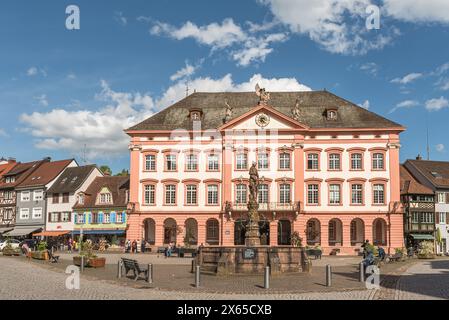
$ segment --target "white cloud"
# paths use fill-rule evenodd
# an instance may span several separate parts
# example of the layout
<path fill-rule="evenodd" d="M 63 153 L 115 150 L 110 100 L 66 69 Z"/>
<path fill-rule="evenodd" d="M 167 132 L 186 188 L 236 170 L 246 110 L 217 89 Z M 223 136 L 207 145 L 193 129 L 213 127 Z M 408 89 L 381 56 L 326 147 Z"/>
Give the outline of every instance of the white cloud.
<path fill-rule="evenodd" d="M 383 0 L 384 4 L 384 8 L 388 14 L 396 19 L 411 22 L 432 22 L 449 23 L 449 1 L 445 0 Z"/>
<path fill-rule="evenodd" d="M 391 83 L 395 83 L 402 84 L 404 85 L 412 82 L 422 77 L 424 75 L 421 73 L 411 73 L 401 78 L 396 78 L 392 80 L 391 79 Z"/>
<path fill-rule="evenodd" d="M 128 19 L 124 16 L 122 12 L 118 11 L 116 12 L 115 12 L 114 16 L 114 20 L 115 20 L 123 26 L 126 26 L 128 22 Z"/>
<path fill-rule="evenodd" d="M 444 152 L 445 150 L 445 145 L 443 144 L 437 144 L 436 146 L 436 150 L 439 152 Z"/>
<path fill-rule="evenodd" d="M 226 19 L 221 23 L 213 23 L 203 26 L 199 26 L 189 21 L 178 28 L 172 25 L 158 21 L 154 22 L 149 18 L 141 17 L 137 20 L 152 23 L 150 31 L 151 35 L 166 36 L 178 40 L 183 40 L 189 38 L 193 39 L 200 44 L 210 47 L 212 51 L 227 49 L 230 56 L 240 66 L 247 66 L 254 62 L 264 62 L 267 56 L 274 51 L 270 44 L 286 41 L 288 37 L 287 33 L 275 33 L 259 34 L 262 32 L 272 29 L 277 23 L 269 23 L 260 25 L 247 22 L 249 28 L 247 31 L 237 24 L 230 18 Z"/>
<path fill-rule="evenodd" d="M 362 103 L 358 105 L 363 108 L 368 110 L 370 108 L 370 104 L 369 100 L 366 100 Z"/>
<path fill-rule="evenodd" d="M 32 67 L 27 70 L 27 75 L 29 76 L 33 76 L 37 75 L 38 71 L 39 70 L 35 67 Z"/>
<path fill-rule="evenodd" d="M 366 9 L 373 2 L 370 0 L 259 0 L 260 3 L 269 7 L 274 17 L 287 26 L 292 32 L 300 34 L 306 35 L 313 41 L 321 45 L 324 49 L 333 53 L 350 54 L 364 54 L 371 50 L 380 49 L 391 42 L 392 38 L 398 34 L 398 30 L 395 28 L 382 27 L 382 34 L 370 32 L 366 29 L 365 20 L 367 16 Z"/>
<path fill-rule="evenodd" d="M 9 136 L 4 129 L 0 128 L 0 137 L 9 137 Z"/>
<path fill-rule="evenodd" d="M 376 76 L 378 72 L 379 68 L 379 67 L 376 63 L 372 62 L 368 62 L 366 63 L 365 63 L 360 66 L 360 70 L 364 71 L 365 72 L 374 76 Z"/>
<path fill-rule="evenodd" d="M 266 57 L 273 52 L 273 48 L 269 47 L 271 43 L 280 42 L 285 42 L 288 38 L 287 34 L 281 33 L 276 34 L 271 34 L 265 37 L 258 38 L 250 37 L 248 39 L 245 43 L 243 48 L 233 53 L 232 57 L 239 65 L 243 66 L 247 66 L 253 62 L 259 61 L 264 62 Z"/>
<path fill-rule="evenodd" d="M 215 49 L 219 49 L 231 46 L 233 43 L 244 41 L 247 36 L 240 26 L 236 25 L 232 19 L 228 18 L 221 23 L 214 23 L 204 26 L 199 26 L 189 21 L 179 28 L 173 26 L 166 23 L 156 22 L 150 30 L 151 35 L 165 35 L 177 40 L 182 40 L 188 38 L 192 38 L 201 44 L 210 46 Z"/>
<path fill-rule="evenodd" d="M 38 101 L 41 106 L 47 107 L 49 104 L 47 97 L 45 94 L 43 94 L 41 95 L 33 98 Z"/>
<path fill-rule="evenodd" d="M 67 75 L 67 79 L 69 80 L 73 80 L 77 78 L 75 74 L 74 73 L 70 73 Z"/>
<path fill-rule="evenodd" d="M 404 108 L 410 108 L 415 107 L 419 105 L 419 102 L 415 100 L 406 100 L 399 103 L 392 109 L 391 109 L 389 113 L 392 113 L 399 109 Z"/>
<path fill-rule="evenodd" d="M 88 156 L 92 158 L 108 155 L 122 154 L 126 152 L 129 141 L 128 137 L 123 130 L 151 115 L 154 105 L 152 98 L 147 95 L 143 95 L 139 93 L 124 93 L 112 91 L 106 82 L 102 81 L 102 91 L 97 95 L 97 99 L 105 101 L 107 105 L 96 111 L 87 110 L 69 111 L 62 109 L 56 109 L 45 113 L 35 112 L 31 114 L 22 114 L 20 120 L 27 126 L 27 130 L 37 139 L 35 144 L 37 148 L 53 150 L 65 150 L 76 153 L 81 153 L 86 143 Z"/>
<path fill-rule="evenodd" d="M 197 68 L 196 66 L 192 66 L 187 61 L 185 67 L 179 70 L 174 74 L 170 77 L 171 82 L 172 81 L 176 81 L 176 80 L 188 77 L 194 74 Z"/>
<path fill-rule="evenodd" d="M 445 91 L 449 90 L 449 79 L 445 78 L 447 79 L 443 79 L 442 78 L 441 83 L 440 89 Z"/>
<path fill-rule="evenodd" d="M 28 69 L 26 73 L 28 75 L 26 76 L 32 77 L 38 75 L 40 73 L 42 76 L 47 77 L 47 73 L 44 69 L 36 67 L 33 66 Z"/>
<path fill-rule="evenodd" d="M 438 111 L 444 108 L 445 108 L 449 107 L 449 101 L 443 97 L 436 99 L 427 100 L 425 105 L 427 110 L 430 111 Z"/>

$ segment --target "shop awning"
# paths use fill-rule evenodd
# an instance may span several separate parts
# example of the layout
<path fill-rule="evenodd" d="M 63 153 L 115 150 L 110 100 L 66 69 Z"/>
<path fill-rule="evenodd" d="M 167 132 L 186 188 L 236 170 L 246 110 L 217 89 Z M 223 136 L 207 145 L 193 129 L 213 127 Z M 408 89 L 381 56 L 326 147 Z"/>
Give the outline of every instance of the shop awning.
<path fill-rule="evenodd" d="M 416 240 L 434 240 L 434 236 L 429 234 L 410 234 L 410 236 L 414 238 Z"/>
<path fill-rule="evenodd" d="M 33 236 L 53 237 L 57 237 L 65 235 L 71 232 L 69 231 L 43 231 L 45 232 L 41 232 L 33 234 Z"/>
<path fill-rule="evenodd" d="M 43 228 L 37 228 L 33 227 L 35 228 L 16 228 L 10 231 L 3 234 L 3 236 L 10 237 L 16 237 L 25 236 L 41 230 Z"/>
<path fill-rule="evenodd" d="M 126 232 L 126 230 L 83 230 L 83 235 L 118 235 L 125 234 Z M 71 231 L 73 235 L 78 235 L 80 234 L 80 230 Z"/>

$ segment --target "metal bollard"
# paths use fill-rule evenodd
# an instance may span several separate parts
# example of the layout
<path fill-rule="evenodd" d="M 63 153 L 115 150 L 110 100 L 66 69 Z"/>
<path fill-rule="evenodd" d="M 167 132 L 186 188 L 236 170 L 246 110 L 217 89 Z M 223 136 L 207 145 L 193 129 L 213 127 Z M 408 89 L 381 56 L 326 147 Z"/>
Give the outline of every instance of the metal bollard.
<path fill-rule="evenodd" d="M 196 266 L 195 279 L 195 287 L 198 288 L 200 287 L 200 266 Z"/>
<path fill-rule="evenodd" d="M 83 272 L 84 270 L 84 256 L 81 256 L 81 259 L 80 272 Z"/>
<path fill-rule="evenodd" d="M 270 285 L 270 267 L 268 266 L 266 266 L 264 272 L 264 289 L 269 289 Z"/>
<path fill-rule="evenodd" d="M 122 261 L 120 260 L 118 261 L 117 276 L 119 279 L 122 278 Z"/>
<path fill-rule="evenodd" d="M 365 271 L 364 264 L 362 261 L 359 265 L 359 280 L 360 282 L 364 282 L 365 280 Z"/>
<path fill-rule="evenodd" d="M 326 285 L 327 287 L 331 287 L 332 283 L 332 269 L 330 265 L 326 265 Z"/>
<path fill-rule="evenodd" d="M 148 264 L 148 270 L 147 283 L 148 283 L 152 284 L 153 282 L 153 266 L 152 264 Z"/>

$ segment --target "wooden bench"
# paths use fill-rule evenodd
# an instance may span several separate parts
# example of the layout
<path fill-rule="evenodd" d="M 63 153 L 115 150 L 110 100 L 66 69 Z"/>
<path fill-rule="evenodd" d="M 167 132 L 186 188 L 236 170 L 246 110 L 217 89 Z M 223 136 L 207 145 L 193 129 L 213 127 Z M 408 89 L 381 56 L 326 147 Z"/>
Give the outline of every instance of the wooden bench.
<path fill-rule="evenodd" d="M 52 263 L 58 263 L 59 257 L 60 256 L 57 256 L 53 255 L 51 251 L 49 250 L 47 250 L 48 255 L 49 259 L 51 262 Z"/>
<path fill-rule="evenodd" d="M 179 248 L 178 252 L 178 256 L 181 258 L 184 258 L 186 254 L 190 254 L 192 258 L 196 257 L 197 253 L 197 249 L 193 248 Z"/>
<path fill-rule="evenodd" d="M 306 252 L 307 255 L 310 256 L 314 256 L 315 259 L 321 259 L 322 255 L 322 251 L 317 249 L 307 249 Z"/>
<path fill-rule="evenodd" d="M 136 282 L 141 276 L 139 275 L 143 274 L 144 275 L 143 280 L 148 281 L 149 276 L 149 272 L 148 267 L 145 267 L 141 265 L 135 260 L 123 258 L 121 258 L 122 262 L 123 267 L 124 265 L 125 271 L 125 276 L 128 276 L 129 271 L 133 271 L 134 279 Z"/>
<path fill-rule="evenodd" d="M 166 247 L 158 247 L 157 249 L 157 253 L 165 253 Z"/>

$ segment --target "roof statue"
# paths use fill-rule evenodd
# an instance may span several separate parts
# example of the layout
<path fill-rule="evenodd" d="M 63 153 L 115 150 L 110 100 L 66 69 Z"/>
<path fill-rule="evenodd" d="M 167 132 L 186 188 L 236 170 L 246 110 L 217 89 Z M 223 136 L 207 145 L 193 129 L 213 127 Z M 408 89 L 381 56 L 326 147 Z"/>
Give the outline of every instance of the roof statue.
<path fill-rule="evenodd" d="M 228 101 L 225 101 L 226 108 L 226 112 L 225 117 L 223 120 L 224 123 L 226 123 L 230 121 L 232 119 L 233 115 L 233 109 L 228 103 Z"/>
<path fill-rule="evenodd" d="M 265 90 L 267 89 L 259 87 L 259 84 L 256 84 L 255 91 L 256 89 L 256 95 L 260 97 L 259 105 L 267 105 L 267 103 L 270 99 L 270 93 Z"/>
<path fill-rule="evenodd" d="M 292 113 L 293 119 L 299 122 L 301 117 L 300 107 L 299 102 L 299 101 L 297 98 L 295 105 L 292 109 Z"/>

